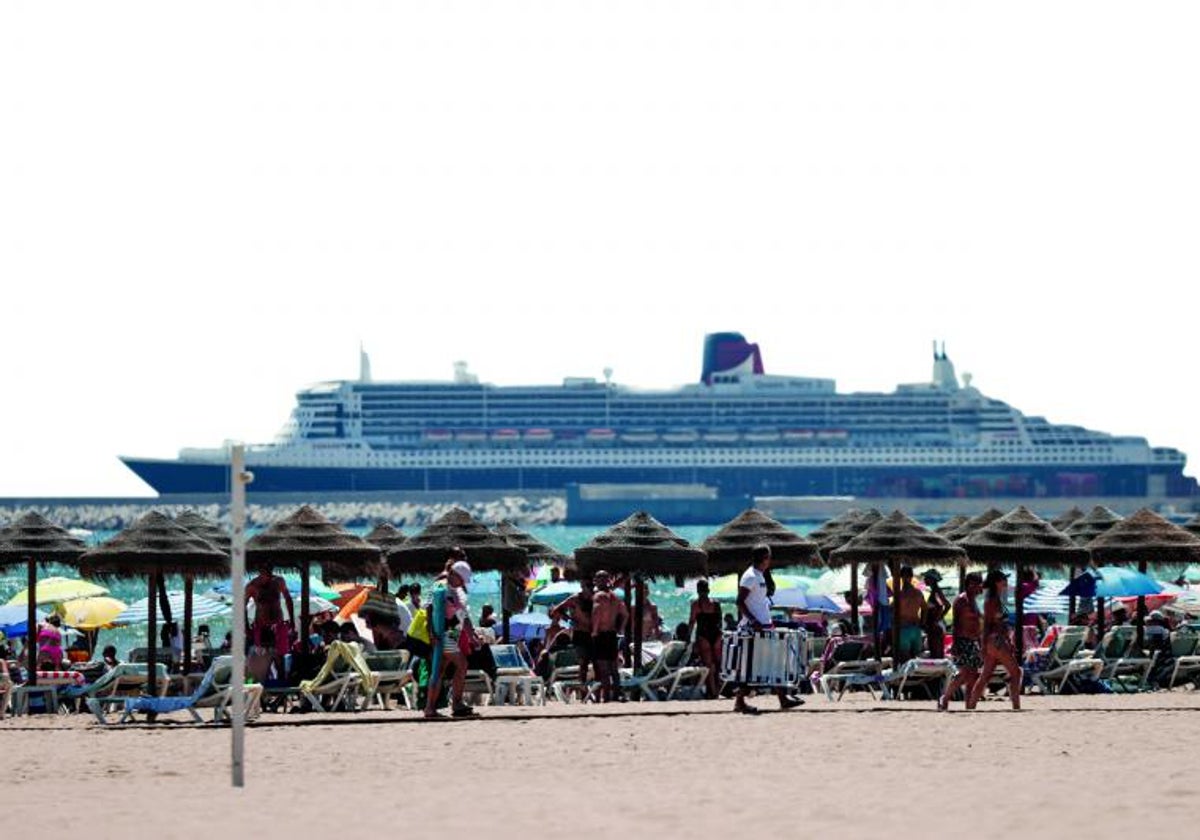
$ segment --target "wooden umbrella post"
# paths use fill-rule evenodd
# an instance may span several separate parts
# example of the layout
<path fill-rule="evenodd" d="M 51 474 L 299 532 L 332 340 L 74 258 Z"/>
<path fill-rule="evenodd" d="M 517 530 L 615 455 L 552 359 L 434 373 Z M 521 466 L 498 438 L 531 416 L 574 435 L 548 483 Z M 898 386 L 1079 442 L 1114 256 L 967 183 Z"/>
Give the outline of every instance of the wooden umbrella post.
<path fill-rule="evenodd" d="M 899 660 L 900 644 L 899 601 L 901 583 L 899 573 L 899 561 L 893 557 L 891 564 L 892 588 L 890 613 L 893 667 L 897 667 L 901 664 Z"/>
<path fill-rule="evenodd" d="M 1096 609 L 1097 645 L 1101 644 L 1105 630 L 1105 619 L 1104 615 L 1105 601 L 1103 597 L 1095 597 Z"/>
<path fill-rule="evenodd" d="M 301 570 L 301 589 L 300 593 L 301 603 L 301 618 L 299 632 L 301 643 L 300 649 L 307 668 L 307 658 L 310 652 L 309 626 L 310 618 L 310 584 L 309 580 L 310 572 L 310 564 L 306 559 Z"/>
<path fill-rule="evenodd" d="M 1014 591 L 1015 611 L 1015 621 L 1016 625 L 1014 635 L 1016 658 L 1018 665 L 1023 661 L 1024 645 L 1024 599 L 1021 592 L 1023 565 L 1019 560 L 1016 564 L 1016 575 L 1017 583 Z"/>
<path fill-rule="evenodd" d="M 184 609 L 182 638 L 183 648 L 183 673 L 186 675 L 192 672 L 192 635 L 194 579 L 192 575 L 184 575 Z"/>
<path fill-rule="evenodd" d="M 1136 638 L 1137 652 L 1137 656 L 1142 656 L 1145 649 L 1145 641 L 1144 630 L 1145 620 L 1147 613 L 1145 595 L 1139 595 L 1137 601 L 1137 613 L 1136 620 L 1137 634 Z M 1144 560 L 1139 560 L 1138 567 L 1140 573 L 1144 575 L 1148 570 L 1148 563 Z"/>
<path fill-rule="evenodd" d="M 157 650 L 157 592 L 158 576 L 157 571 L 152 571 L 149 575 L 148 620 L 148 647 L 147 658 L 148 680 L 148 690 L 151 697 L 158 697 L 156 668 Z"/>
<path fill-rule="evenodd" d="M 1077 598 L 1072 589 L 1072 594 L 1069 595 L 1068 602 L 1068 624 L 1072 623 L 1075 617 L 1077 609 Z M 1072 582 L 1075 578 L 1077 573 L 1077 567 L 1073 564 L 1068 567 L 1068 583 Z"/>
<path fill-rule="evenodd" d="M 640 676 L 642 668 L 641 662 L 643 621 L 645 596 L 644 587 L 644 582 L 640 574 L 631 577 L 631 581 L 635 590 L 635 602 L 633 626 L 633 671 L 635 676 Z"/>
<path fill-rule="evenodd" d="M 857 570 L 858 566 L 857 561 L 852 560 L 850 563 L 850 575 L 851 579 L 850 594 L 850 610 L 851 626 L 852 632 L 856 635 L 860 633 L 859 610 L 859 595 Z"/>
<path fill-rule="evenodd" d="M 36 685 L 37 672 L 38 630 L 36 619 L 36 590 L 37 578 L 35 561 L 31 555 L 27 560 L 27 626 L 26 641 L 28 677 L 27 682 L 30 686 Z"/>
<path fill-rule="evenodd" d="M 876 661 L 882 665 L 882 635 L 880 624 L 883 613 L 881 602 L 880 587 L 882 572 L 882 566 L 877 563 L 869 565 L 870 573 L 872 577 L 871 586 L 875 593 L 875 602 L 872 606 L 872 619 L 873 639 Z"/>

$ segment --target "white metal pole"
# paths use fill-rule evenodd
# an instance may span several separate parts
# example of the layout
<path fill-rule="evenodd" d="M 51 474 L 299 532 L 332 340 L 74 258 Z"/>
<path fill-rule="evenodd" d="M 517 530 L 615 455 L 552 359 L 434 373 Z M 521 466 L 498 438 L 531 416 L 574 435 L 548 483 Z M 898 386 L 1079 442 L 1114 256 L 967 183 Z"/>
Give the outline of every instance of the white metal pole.
<path fill-rule="evenodd" d="M 233 611 L 231 688 L 232 692 L 231 714 L 232 736 L 232 783 L 234 787 L 244 787 L 244 779 L 245 665 L 246 637 L 244 591 L 245 561 L 245 526 L 246 486 L 254 477 L 244 469 L 244 445 L 238 444 L 231 447 L 231 500 L 230 511 L 232 523 L 231 564 Z"/>

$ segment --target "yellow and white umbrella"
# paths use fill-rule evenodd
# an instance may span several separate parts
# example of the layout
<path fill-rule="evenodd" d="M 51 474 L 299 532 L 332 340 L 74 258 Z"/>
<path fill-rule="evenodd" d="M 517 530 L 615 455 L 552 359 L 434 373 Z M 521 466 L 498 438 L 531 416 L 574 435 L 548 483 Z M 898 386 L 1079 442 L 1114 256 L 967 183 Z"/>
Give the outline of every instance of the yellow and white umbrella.
<path fill-rule="evenodd" d="M 106 596 L 79 598 L 61 604 L 56 608 L 64 623 L 68 626 L 83 630 L 94 630 L 110 627 L 117 616 L 127 609 L 127 605 L 118 599 Z"/>
<path fill-rule="evenodd" d="M 80 598 L 87 598 L 107 595 L 110 590 L 85 580 L 59 577 L 53 577 L 37 581 L 36 592 L 36 605 L 56 604 Z M 16 594 L 8 601 L 8 605 L 23 605 L 28 603 L 29 594 L 27 589 Z"/>

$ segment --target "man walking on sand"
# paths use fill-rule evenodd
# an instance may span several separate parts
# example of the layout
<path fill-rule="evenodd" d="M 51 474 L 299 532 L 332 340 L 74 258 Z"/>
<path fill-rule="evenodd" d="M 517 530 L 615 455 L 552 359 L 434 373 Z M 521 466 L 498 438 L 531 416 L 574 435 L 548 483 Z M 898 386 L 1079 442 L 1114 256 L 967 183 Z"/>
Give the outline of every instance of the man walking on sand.
<path fill-rule="evenodd" d="M 591 624 L 592 642 L 591 651 L 596 677 L 600 684 L 600 698 L 603 703 L 619 699 L 620 686 L 618 664 L 618 638 L 628 624 L 628 611 L 624 603 L 612 590 L 611 576 L 605 571 L 598 571 L 594 576 L 594 593 L 592 601 Z M 581 682 L 586 680 L 586 674 L 581 673 Z"/>
<path fill-rule="evenodd" d="M 767 578 L 772 558 L 769 546 L 760 543 L 751 550 L 751 565 L 740 577 L 737 601 L 737 608 L 740 620 L 738 629 L 756 631 L 770 629 L 773 625 L 767 588 Z M 746 714 L 757 714 L 759 710 L 745 702 L 751 688 L 743 683 L 736 691 L 734 711 Z M 782 688 L 776 690 L 781 709 L 787 710 L 802 705 L 804 700 L 790 696 Z"/>

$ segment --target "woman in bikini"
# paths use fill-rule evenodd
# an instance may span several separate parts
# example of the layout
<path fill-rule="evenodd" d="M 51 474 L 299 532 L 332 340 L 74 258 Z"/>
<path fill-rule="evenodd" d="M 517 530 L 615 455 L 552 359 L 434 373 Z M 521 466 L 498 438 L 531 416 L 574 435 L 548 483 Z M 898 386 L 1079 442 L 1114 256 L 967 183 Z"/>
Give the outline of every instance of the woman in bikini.
<path fill-rule="evenodd" d="M 1022 684 L 1022 670 L 1016 658 L 1008 607 L 1004 599 L 1007 588 L 1007 575 L 999 570 L 994 570 L 988 573 L 985 583 L 986 595 L 983 619 L 984 634 L 983 639 L 984 660 L 982 669 L 969 698 L 968 708 L 973 708 L 986 690 L 990 677 L 997 665 L 1003 666 L 1008 675 L 1010 699 L 1014 710 L 1020 710 L 1020 700 Z"/>
<path fill-rule="evenodd" d="M 938 701 L 938 710 L 947 711 L 951 700 L 960 688 L 967 688 L 967 709 L 974 709 L 974 704 L 971 695 L 983 664 L 981 636 L 982 630 L 982 618 L 976 600 L 983 590 L 983 580 L 980 574 L 972 572 L 966 575 L 963 590 L 956 598 L 953 605 L 953 637 L 951 655 L 957 668 L 957 672 Z"/>
<path fill-rule="evenodd" d="M 696 585 L 697 597 L 691 604 L 688 628 L 695 645 L 696 651 L 703 665 L 708 669 L 707 680 L 707 691 L 709 699 L 714 699 L 718 696 L 717 673 L 720 665 L 722 630 L 722 611 L 720 605 L 709 598 L 709 582 L 701 578 Z"/>

